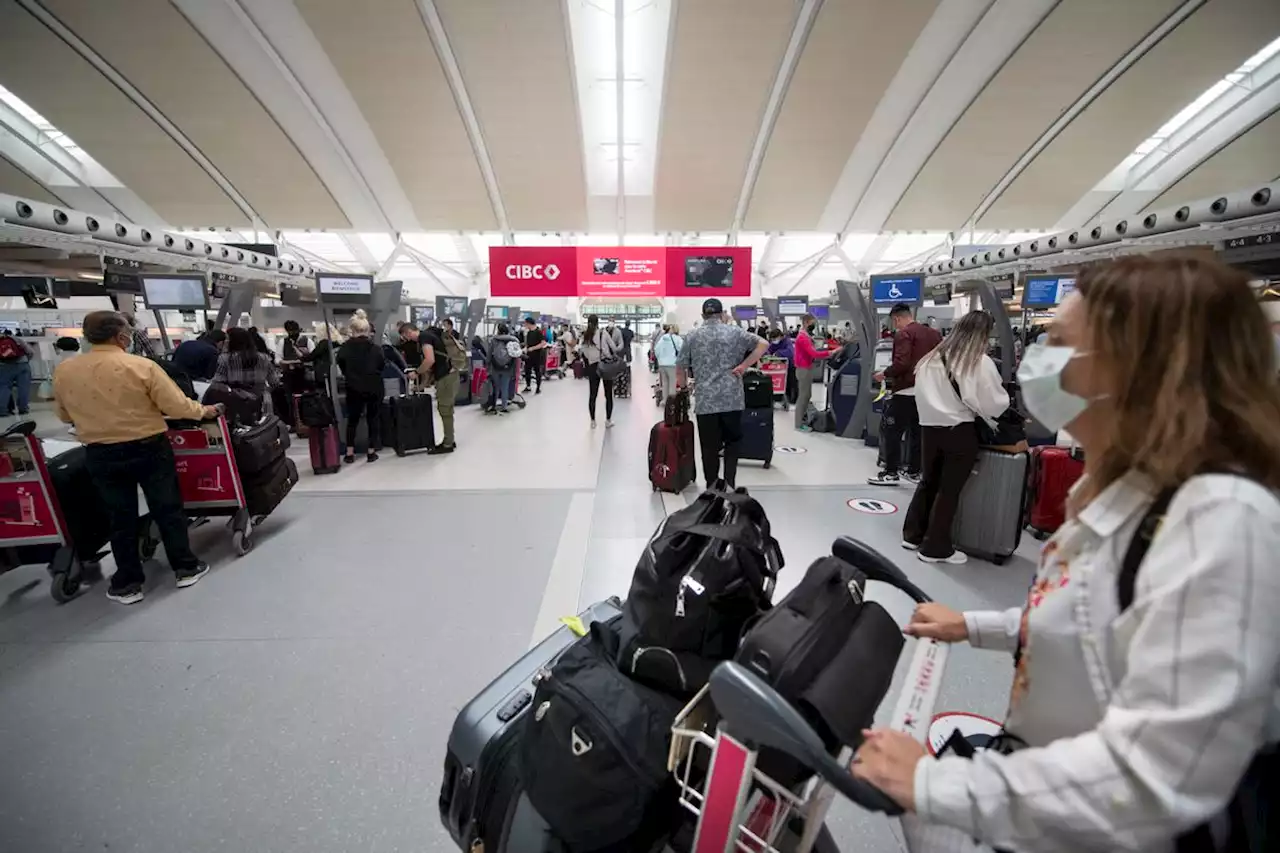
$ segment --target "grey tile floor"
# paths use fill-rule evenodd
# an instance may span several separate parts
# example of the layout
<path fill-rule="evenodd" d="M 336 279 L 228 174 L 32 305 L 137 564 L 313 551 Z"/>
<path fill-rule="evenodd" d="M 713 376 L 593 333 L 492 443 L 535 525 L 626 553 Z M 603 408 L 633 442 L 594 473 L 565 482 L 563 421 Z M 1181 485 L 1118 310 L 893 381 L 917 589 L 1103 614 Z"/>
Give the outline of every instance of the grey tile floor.
<path fill-rule="evenodd" d="M 229 851 L 330 853 L 451 850 L 435 809 L 448 730 L 458 709 L 556 619 L 606 595 L 623 595 L 643 543 L 663 516 L 689 496 L 654 496 L 646 480 L 644 455 L 649 427 L 657 415 L 638 370 L 635 399 L 617 402 L 616 429 L 588 429 L 583 382 L 550 381 L 524 412 L 503 419 L 481 418 L 473 407 L 459 412 L 460 453 L 445 459 L 391 459 L 328 478 L 310 478 L 259 531 L 257 549 L 236 560 L 219 524 L 198 528 L 193 541 L 216 567 L 198 586 L 178 592 L 161 564 L 151 566 L 147 600 L 129 609 L 108 602 L 97 588 L 60 608 L 51 602 L 41 566 L 0 574 L 0 850 L 4 853 Z M 898 547 L 900 516 L 869 517 L 848 509 L 847 499 L 866 495 L 895 500 L 862 484 L 875 465 L 872 452 L 830 436 L 797 435 L 779 411 L 777 442 L 803 447 L 808 453 L 776 458 L 773 470 L 744 466 L 741 479 L 765 505 L 788 560 L 778 591 L 781 596 L 840 533 L 858 536 L 886 552 L 938 599 L 959 607 L 1008 606 L 1021 601 L 1032 572 L 1033 540 L 1007 566 L 926 567 Z M 1012 668 L 1006 658 L 962 649 L 952 656 L 939 706 L 1001 715 Z M 829 820 L 844 850 L 897 850 L 889 823 L 837 803 Z M 900 595 L 873 590 L 904 621 L 910 608 Z"/>

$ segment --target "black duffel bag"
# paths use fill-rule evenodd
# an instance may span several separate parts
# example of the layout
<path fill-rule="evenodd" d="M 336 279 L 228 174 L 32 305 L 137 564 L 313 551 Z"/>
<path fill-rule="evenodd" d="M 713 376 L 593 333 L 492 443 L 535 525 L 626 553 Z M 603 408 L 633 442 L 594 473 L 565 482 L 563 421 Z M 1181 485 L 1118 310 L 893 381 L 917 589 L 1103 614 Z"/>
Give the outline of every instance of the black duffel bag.
<path fill-rule="evenodd" d="M 233 425 L 249 426 L 258 422 L 262 416 L 263 398 L 250 389 L 221 382 L 214 382 L 209 385 L 201 401 L 206 405 L 223 404 L 227 419 Z"/>
<path fill-rule="evenodd" d="M 233 430 L 231 437 L 231 441 L 239 473 L 243 476 L 254 474 L 267 468 L 284 456 L 291 443 L 288 428 L 276 415 L 268 415 L 258 423 L 248 428 Z"/>
<path fill-rule="evenodd" d="M 567 649 L 536 685 L 527 727 L 520 742 L 521 777 L 530 802 L 563 844 L 571 850 L 649 849 L 673 829 L 679 814 L 675 788 L 667 767 L 672 724 L 683 702 L 628 678 L 613 663 L 618 644 L 616 620 L 592 624 L 589 634 Z"/>
<path fill-rule="evenodd" d="M 776 576 L 784 561 L 762 506 L 741 489 L 734 492 L 707 490 L 688 506 L 666 517 L 646 546 L 635 570 L 622 617 L 619 668 L 632 677 L 677 696 L 690 697 L 706 684 L 712 670 L 720 662 L 732 659 L 747 629 L 770 604 Z"/>
<path fill-rule="evenodd" d="M 766 681 L 806 717 L 834 756 L 842 745 L 857 746 L 888 691 L 904 642 L 900 627 L 878 603 L 864 601 L 865 576 L 838 557 L 830 556 L 814 561 L 799 584 L 752 627 L 735 658 Z M 761 770 L 784 784 L 795 784 L 808 775 L 796 761 L 772 750 L 763 750 L 759 758 Z"/>
<path fill-rule="evenodd" d="M 300 395 L 298 399 L 298 419 L 306 427 L 320 429 L 337 424 L 337 420 L 333 402 L 325 393 L 310 391 Z"/>
<path fill-rule="evenodd" d="M 744 404 L 746 409 L 772 408 L 773 402 L 773 390 L 771 377 L 760 370 L 753 369 L 745 372 L 742 378 L 744 390 Z"/>

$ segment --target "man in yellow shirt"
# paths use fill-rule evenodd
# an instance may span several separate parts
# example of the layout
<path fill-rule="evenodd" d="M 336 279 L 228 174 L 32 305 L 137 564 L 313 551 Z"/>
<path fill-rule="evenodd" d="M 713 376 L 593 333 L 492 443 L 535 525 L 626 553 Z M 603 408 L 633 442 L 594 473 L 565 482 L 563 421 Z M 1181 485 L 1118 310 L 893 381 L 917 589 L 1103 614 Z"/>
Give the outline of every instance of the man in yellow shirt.
<path fill-rule="evenodd" d="M 165 417 L 199 420 L 217 416 L 219 409 L 188 399 L 155 361 L 126 353 L 134 333 L 125 317 L 113 311 L 92 312 L 84 319 L 83 332 L 92 349 L 60 365 L 52 378 L 59 418 L 75 426 L 77 438 L 87 446 L 87 465 L 110 517 L 112 550 L 118 567 L 108 586 L 108 598 L 127 605 L 142 600 L 144 575 L 138 547 L 138 488 L 142 490 L 180 588 L 193 585 L 210 569 L 191 550 L 172 448 L 166 435 Z"/>

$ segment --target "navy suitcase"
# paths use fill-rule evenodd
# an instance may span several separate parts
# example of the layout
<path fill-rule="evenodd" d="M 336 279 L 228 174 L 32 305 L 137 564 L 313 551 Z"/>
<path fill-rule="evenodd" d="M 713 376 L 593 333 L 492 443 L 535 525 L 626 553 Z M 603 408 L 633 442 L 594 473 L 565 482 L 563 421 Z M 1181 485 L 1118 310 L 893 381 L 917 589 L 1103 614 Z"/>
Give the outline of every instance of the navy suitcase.
<path fill-rule="evenodd" d="M 568 626 L 561 626 L 497 677 L 457 714 L 448 741 L 443 780 L 438 801 L 442 823 L 463 851 L 505 849 L 502 836 L 521 793 L 518 740 L 533 699 L 535 678 L 579 638 Z M 621 602 L 615 597 L 588 607 L 579 617 L 585 629 L 594 621 L 607 621 L 621 615 Z"/>
<path fill-rule="evenodd" d="M 766 469 L 770 468 L 774 449 L 774 410 L 771 403 L 767 408 L 747 408 L 742 411 L 742 439 L 739 446 L 739 459 L 758 460 L 763 462 Z"/>

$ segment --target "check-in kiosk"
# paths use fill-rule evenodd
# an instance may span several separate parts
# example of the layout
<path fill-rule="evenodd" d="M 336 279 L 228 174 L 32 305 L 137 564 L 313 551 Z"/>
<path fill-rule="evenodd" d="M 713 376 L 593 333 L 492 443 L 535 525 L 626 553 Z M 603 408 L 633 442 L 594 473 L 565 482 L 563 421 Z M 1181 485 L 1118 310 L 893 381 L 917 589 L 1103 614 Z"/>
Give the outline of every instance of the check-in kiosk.
<path fill-rule="evenodd" d="M 970 293 L 977 295 L 981 309 L 991 314 L 994 320 L 993 342 L 996 352 L 995 359 L 1000 370 L 1002 381 L 1006 383 L 1012 382 L 1016 371 L 1014 335 L 1003 300 L 1006 294 L 1012 295 L 1012 279 L 1006 285 L 986 280 L 974 279 L 960 282 L 955 289 L 956 294 Z"/>
<path fill-rule="evenodd" d="M 873 349 L 877 334 L 874 308 L 862 287 L 854 282 L 841 280 L 837 282 L 836 296 L 843 311 L 850 319 L 853 331 L 853 340 L 845 345 L 843 364 L 833 373 L 828 390 L 828 401 L 835 417 L 835 433 L 844 438 L 864 438 L 871 407 L 870 378 L 873 372 Z"/>
<path fill-rule="evenodd" d="M 879 329 L 886 326 L 892 328 L 889 313 L 897 304 L 906 304 L 911 308 L 914 316 L 919 314 L 923 303 L 924 284 L 922 275 L 872 275 L 870 285 L 871 298 L 876 312 L 874 331 L 877 339 L 873 347 L 873 375 L 884 372 L 892 363 L 893 338 L 879 338 Z M 865 440 L 868 446 L 878 447 L 881 420 L 891 394 L 885 381 L 869 380 L 868 394 L 872 397 L 867 420 Z"/>
<path fill-rule="evenodd" d="M 767 325 L 771 328 L 779 328 L 783 327 L 779 311 L 778 299 L 774 298 L 762 298 L 761 305 Z"/>

